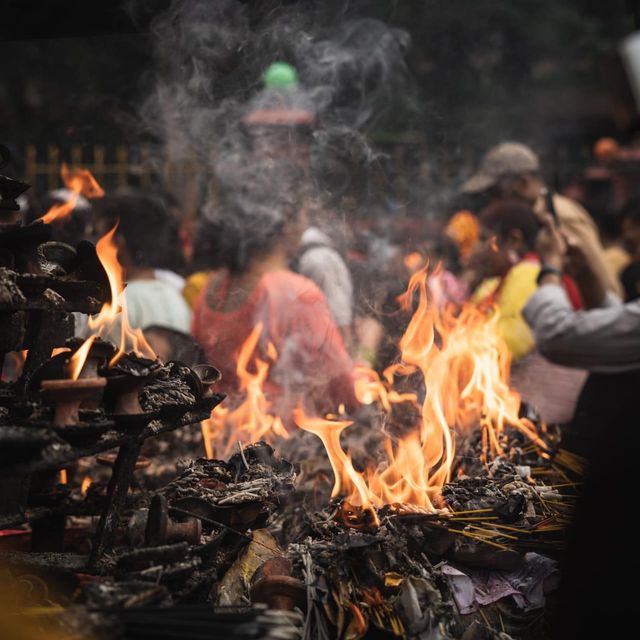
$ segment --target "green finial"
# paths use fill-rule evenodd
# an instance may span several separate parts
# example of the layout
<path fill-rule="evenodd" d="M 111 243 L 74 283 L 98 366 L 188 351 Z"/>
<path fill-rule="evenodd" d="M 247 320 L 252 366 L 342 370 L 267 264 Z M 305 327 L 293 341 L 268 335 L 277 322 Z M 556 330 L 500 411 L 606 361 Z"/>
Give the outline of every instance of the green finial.
<path fill-rule="evenodd" d="M 264 80 L 266 88 L 275 89 L 279 89 L 296 86 L 298 82 L 298 78 L 296 70 L 294 67 L 287 63 L 281 62 L 275 62 L 268 67 L 264 74 Z"/>

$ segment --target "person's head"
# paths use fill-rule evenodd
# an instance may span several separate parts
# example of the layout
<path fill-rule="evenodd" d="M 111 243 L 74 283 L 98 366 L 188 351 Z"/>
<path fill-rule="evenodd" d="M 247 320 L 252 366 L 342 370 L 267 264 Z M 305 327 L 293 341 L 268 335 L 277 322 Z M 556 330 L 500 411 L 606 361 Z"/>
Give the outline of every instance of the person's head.
<path fill-rule="evenodd" d="M 521 200 L 531 205 L 535 203 L 541 194 L 544 185 L 540 173 L 540 164 L 537 156 L 528 146 L 515 142 L 504 142 L 490 149 L 485 155 L 477 172 L 463 184 L 462 191 L 467 194 L 478 194 L 488 192 L 494 200 L 499 199 Z"/>
<path fill-rule="evenodd" d="M 178 235 L 178 225 L 175 218 L 168 210 L 163 201 L 159 196 L 136 192 L 129 192 L 101 198 L 96 204 L 99 219 L 98 226 L 98 234 L 103 235 L 117 223 L 116 240 L 118 247 L 118 259 L 126 269 L 165 269 L 180 270 L 181 258 Z"/>
<path fill-rule="evenodd" d="M 620 215 L 622 235 L 623 241 L 626 248 L 633 256 L 640 257 L 640 194 L 632 197 L 622 211 Z"/>
<path fill-rule="evenodd" d="M 535 250 L 536 235 L 539 229 L 539 222 L 531 207 L 518 200 L 505 200 L 491 204 L 480 213 L 481 233 L 479 242 L 471 259 L 472 265 L 485 276 L 499 276 L 503 275 L 526 254 Z"/>
<path fill-rule="evenodd" d="M 158 325 L 152 325 L 144 328 L 144 336 L 156 354 L 160 357 L 163 362 L 174 361 L 181 362 L 189 366 L 204 363 L 205 361 L 203 349 L 197 341 L 189 335 L 170 328 Z"/>
<path fill-rule="evenodd" d="M 230 164 L 218 176 L 219 197 L 217 203 L 206 206 L 196 240 L 196 258 L 199 265 L 212 269 L 225 268 L 234 273 L 246 271 L 253 261 L 263 259 L 278 252 L 289 258 L 296 254 L 302 233 L 307 225 L 305 201 L 305 184 L 303 171 L 296 165 L 287 161 L 279 161 L 249 165 Z"/>

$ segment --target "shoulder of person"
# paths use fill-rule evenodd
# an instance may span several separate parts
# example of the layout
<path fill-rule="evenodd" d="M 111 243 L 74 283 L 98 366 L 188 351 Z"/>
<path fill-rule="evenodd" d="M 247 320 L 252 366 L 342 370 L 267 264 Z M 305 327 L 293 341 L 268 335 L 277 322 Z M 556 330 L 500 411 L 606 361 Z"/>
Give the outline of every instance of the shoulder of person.
<path fill-rule="evenodd" d="M 310 249 L 301 255 L 298 262 L 298 271 L 303 274 L 310 274 L 312 278 L 319 277 L 329 272 L 333 278 L 340 276 L 346 278 L 350 278 L 350 270 L 343 258 L 333 247 L 319 246 Z"/>
<path fill-rule="evenodd" d="M 317 244 L 313 243 L 302 247 L 300 255 L 300 262 L 313 261 L 337 260 L 343 262 L 343 258 L 337 250 L 333 246 L 325 244 Z"/>
<path fill-rule="evenodd" d="M 289 304 L 296 303 L 311 304 L 320 301 L 326 304 L 326 299 L 320 288 L 310 279 L 295 272 L 282 270 L 268 273 L 264 276 L 263 281 L 266 295 L 272 300 L 278 301 L 278 303 Z"/>
<path fill-rule="evenodd" d="M 268 292 L 281 291 L 288 291 L 296 293 L 303 293 L 307 291 L 320 291 L 316 284 L 312 280 L 301 274 L 289 270 L 271 271 L 262 277 L 262 284 Z"/>
<path fill-rule="evenodd" d="M 536 280 L 540 270 L 540 263 L 536 260 L 523 260 L 511 268 L 505 277 L 503 289 L 512 287 L 513 286 L 517 288 L 524 286 L 537 288 Z"/>

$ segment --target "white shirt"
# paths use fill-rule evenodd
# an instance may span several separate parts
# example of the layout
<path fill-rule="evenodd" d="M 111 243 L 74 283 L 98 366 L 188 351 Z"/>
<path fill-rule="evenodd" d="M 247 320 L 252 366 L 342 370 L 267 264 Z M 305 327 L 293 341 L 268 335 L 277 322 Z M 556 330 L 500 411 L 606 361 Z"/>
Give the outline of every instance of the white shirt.
<path fill-rule="evenodd" d="M 181 276 L 170 270 L 162 269 L 154 269 L 154 275 L 155 279 L 161 281 L 165 282 L 175 288 L 178 292 L 182 293 L 186 283 L 186 279 Z"/>
<path fill-rule="evenodd" d="M 144 280 L 133 280 L 128 283 L 125 291 L 129 323 L 131 327 L 144 329 L 151 325 L 157 325 L 189 333 L 191 328 L 191 311 L 184 297 L 171 285 L 161 280 L 146 279 Z"/>
<path fill-rule="evenodd" d="M 191 330 L 191 310 L 183 296 L 171 285 L 160 280 L 144 279 L 129 282 L 119 298 L 120 305 L 126 297 L 128 325 L 133 329 L 139 328 L 143 330 L 152 325 L 162 326 L 189 334 Z M 108 340 L 117 345 L 120 343 L 121 319 L 119 314 L 111 325 L 103 328 L 100 335 L 103 339 Z M 89 316 L 79 313 L 74 313 L 75 321 L 75 336 L 88 337 L 95 332 L 88 324 Z"/>

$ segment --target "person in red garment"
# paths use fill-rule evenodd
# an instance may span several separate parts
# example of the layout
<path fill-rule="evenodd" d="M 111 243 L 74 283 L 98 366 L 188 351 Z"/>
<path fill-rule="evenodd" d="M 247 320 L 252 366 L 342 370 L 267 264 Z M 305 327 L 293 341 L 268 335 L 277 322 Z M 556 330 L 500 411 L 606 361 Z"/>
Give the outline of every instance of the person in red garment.
<path fill-rule="evenodd" d="M 204 245 L 213 272 L 195 305 L 193 316 L 193 335 L 204 348 L 208 361 L 220 369 L 223 375 L 220 389 L 228 393 L 238 391 L 236 364 L 241 348 L 256 327 L 261 327 L 260 339 L 253 355 L 271 363 L 266 389 L 273 411 L 286 420 L 292 409 L 303 399 L 306 409 L 320 413 L 337 410 L 341 403 L 352 408 L 356 405 L 352 376 L 352 364 L 341 335 L 332 318 L 326 299 L 314 282 L 289 270 L 289 261 L 296 251 L 305 222 L 302 191 L 303 175 L 293 164 L 281 162 L 254 168 L 233 167 L 222 179 L 220 205 L 208 208 L 201 230 L 200 251 Z"/>

